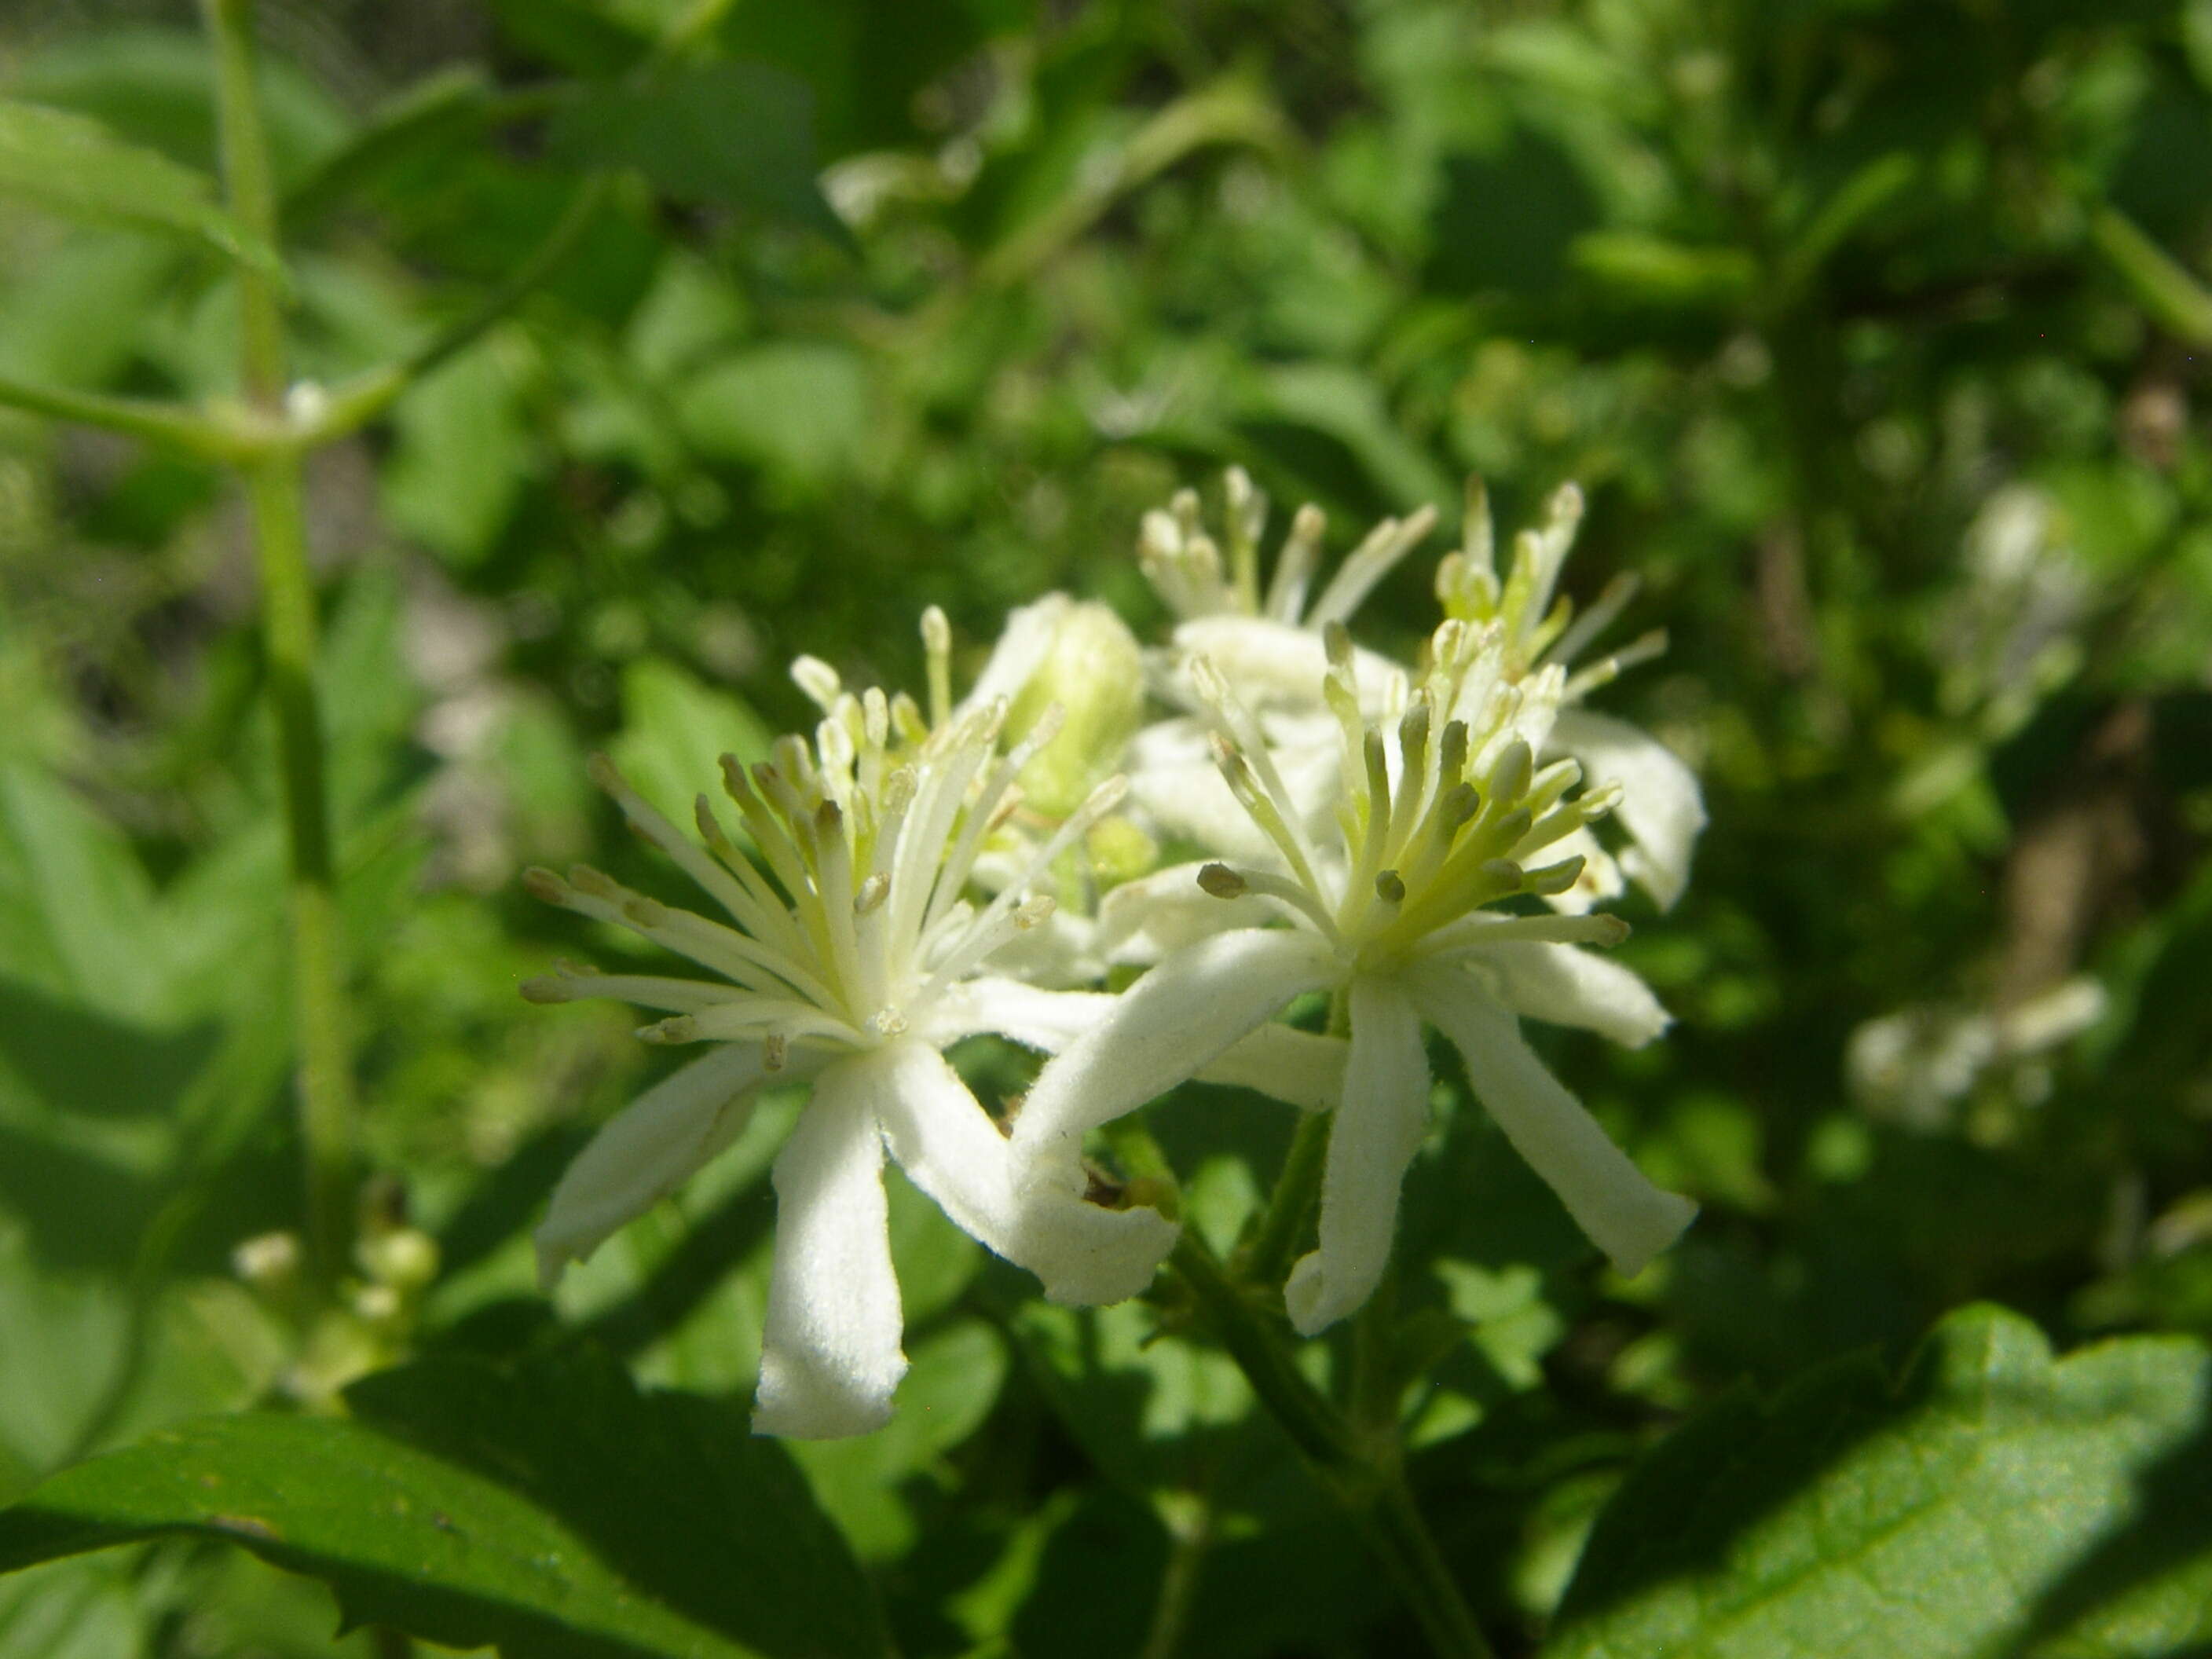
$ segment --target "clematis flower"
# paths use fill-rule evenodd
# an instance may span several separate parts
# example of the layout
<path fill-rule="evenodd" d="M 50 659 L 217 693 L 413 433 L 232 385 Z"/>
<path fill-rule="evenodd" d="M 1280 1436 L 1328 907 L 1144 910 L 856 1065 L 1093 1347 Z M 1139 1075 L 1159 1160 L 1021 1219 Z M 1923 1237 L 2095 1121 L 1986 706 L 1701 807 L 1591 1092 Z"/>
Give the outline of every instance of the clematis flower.
<path fill-rule="evenodd" d="M 1516 675 L 1502 626 L 1446 622 L 1432 639 L 1430 669 L 1392 720 L 1363 711 L 1349 641 L 1332 629 L 1323 695 L 1342 739 L 1339 787 L 1328 835 L 1309 832 L 1254 714 L 1202 659 L 1193 673 L 1217 720 L 1217 757 L 1225 785 L 1274 853 L 1265 866 L 1210 863 L 1188 874 L 1228 913 L 1224 929 L 1169 954 L 1042 1071 L 1012 1135 L 1040 1185 L 1065 1195 L 1079 1187 L 1081 1135 L 1189 1078 L 1303 994 L 1328 991 L 1348 1011 L 1350 1042 L 1327 1152 L 1316 1249 L 1295 1264 L 1284 1291 L 1293 1324 L 1316 1334 L 1365 1302 L 1388 1261 L 1403 1175 L 1425 1134 L 1429 1080 L 1421 1027 L 1433 1024 L 1461 1051 L 1472 1087 L 1510 1140 L 1615 1266 L 1632 1275 L 1676 1238 L 1696 1212 L 1691 1201 L 1653 1187 L 1528 1048 L 1517 1029 L 1522 1016 L 1588 1027 L 1632 1046 L 1657 1036 L 1668 1019 L 1640 978 L 1582 947 L 1618 943 L 1627 928 L 1610 915 L 1503 915 L 1488 907 L 1519 895 L 1554 896 L 1580 878 L 1583 856 L 1547 860 L 1620 797 L 1618 784 L 1575 794 L 1582 768 L 1570 758 L 1536 766 L 1567 686 L 1557 664 Z M 1255 899 L 1288 926 L 1251 925 Z"/>
<path fill-rule="evenodd" d="M 796 671 L 828 704 L 813 745 L 789 737 L 750 771 L 725 757 L 724 783 L 764 871 L 736 842 L 702 795 L 695 843 L 640 798 L 602 757 L 592 771 L 634 827 L 704 889 L 728 918 L 714 920 L 634 893 L 593 870 L 529 872 L 534 894 L 591 918 L 627 927 L 718 976 L 711 981 L 568 969 L 523 988 L 534 1001 L 613 997 L 666 1014 L 640 1034 L 655 1043 L 708 1045 L 705 1054 L 648 1091 L 599 1132 L 560 1182 L 534 1239 L 546 1282 L 677 1187 L 740 1134 L 763 1088 L 806 1080 L 812 1095 L 773 1168 L 778 1218 L 754 1424 L 757 1432 L 810 1437 L 852 1435 L 885 1422 L 905 1363 L 881 1176 L 886 1152 L 963 1231 L 1040 1276 L 1055 1300 L 1115 1301 L 1141 1289 L 1173 1241 L 1174 1226 L 1152 1209 L 1114 1210 L 1024 1182 L 1001 1131 L 943 1055 L 952 1042 L 983 1032 L 1050 1051 L 1095 1020 L 1103 999 L 1048 992 L 985 971 L 995 953 L 1048 918 L 1052 899 L 1027 894 L 1031 880 L 1115 804 L 1120 779 L 1100 785 L 1032 854 L 1027 866 L 980 906 L 965 896 L 980 850 L 1016 800 L 1015 779 L 1059 724 L 1048 715 L 1003 753 L 1004 700 L 953 714 L 939 695 L 933 725 L 908 700 L 844 694 L 817 665 Z"/>
<path fill-rule="evenodd" d="M 1310 600 L 1325 523 L 1311 504 L 1297 513 L 1262 596 L 1258 567 L 1267 504 L 1241 470 L 1227 473 L 1226 553 L 1202 527 L 1195 492 L 1182 491 L 1165 510 L 1147 514 L 1139 537 L 1139 565 L 1179 620 L 1153 678 L 1165 699 L 1194 708 L 1187 665 L 1206 658 L 1255 712 L 1292 803 L 1308 816 L 1334 790 L 1335 727 L 1318 700 L 1326 667 L 1323 634 L 1349 621 L 1370 592 L 1431 532 L 1436 515 L 1427 509 L 1376 526 Z M 1664 649 L 1664 634 L 1652 632 L 1568 675 L 1538 761 L 1574 757 L 1592 782 L 1621 784 L 1618 816 L 1631 843 L 1618 862 L 1593 836 L 1577 836 L 1559 850 L 1583 857 L 1583 876 L 1547 901 L 1556 908 L 1580 913 L 1621 893 L 1626 874 L 1668 908 L 1680 896 L 1705 814 L 1696 776 L 1660 742 L 1632 724 L 1583 708 L 1585 696 Z M 1555 589 L 1584 510 L 1581 490 L 1569 483 L 1552 496 L 1542 525 L 1516 538 L 1510 567 L 1500 582 L 1486 494 L 1478 480 L 1470 483 L 1461 548 L 1440 561 L 1435 585 L 1447 618 L 1497 627 L 1503 676 L 1516 682 L 1550 665 L 1565 669 L 1617 619 L 1638 588 L 1632 575 L 1618 578 L 1580 617 Z M 1146 728 L 1132 748 L 1133 797 L 1167 830 L 1243 856 L 1263 850 L 1212 772 L 1202 720 L 1178 718 Z M 1401 696 L 1405 671 L 1373 653 L 1354 652 L 1352 679 L 1363 710 L 1377 714 Z"/>

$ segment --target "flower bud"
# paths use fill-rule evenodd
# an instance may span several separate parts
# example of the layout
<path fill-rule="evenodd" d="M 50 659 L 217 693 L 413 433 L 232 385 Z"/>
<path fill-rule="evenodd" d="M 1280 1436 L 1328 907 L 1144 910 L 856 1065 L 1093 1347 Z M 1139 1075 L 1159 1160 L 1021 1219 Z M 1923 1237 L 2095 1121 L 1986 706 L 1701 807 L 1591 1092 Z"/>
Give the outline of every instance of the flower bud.
<path fill-rule="evenodd" d="M 1049 818 L 1064 818 L 1079 807 L 1100 781 L 1113 772 L 1141 720 L 1144 684 L 1139 647 L 1133 633 L 1114 611 L 1100 602 L 1060 599 L 1025 608 L 1009 621 L 1008 641 L 1023 627 L 1037 629 L 1033 665 L 1017 687 L 1004 688 L 1010 700 L 1006 740 L 1018 741 L 1056 704 L 1065 716 L 1060 726 L 1026 767 L 1020 780 L 1029 805 Z"/>

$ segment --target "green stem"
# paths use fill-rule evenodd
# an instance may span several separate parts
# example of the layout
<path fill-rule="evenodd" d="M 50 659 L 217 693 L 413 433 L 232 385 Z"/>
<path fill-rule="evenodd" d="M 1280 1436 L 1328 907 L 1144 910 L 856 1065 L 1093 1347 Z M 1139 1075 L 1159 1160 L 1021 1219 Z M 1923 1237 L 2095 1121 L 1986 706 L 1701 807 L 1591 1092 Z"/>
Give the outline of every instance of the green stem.
<path fill-rule="evenodd" d="M 572 253 L 605 204 L 611 186 L 611 175 L 598 172 L 586 176 L 559 219 L 539 246 L 471 311 L 400 361 L 363 372 L 331 390 L 296 441 L 310 447 L 348 434 L 379 415 L 410 386 L 475 343 L 542 283 Z"/>
<path fill-rule="evenodd" d="M 1213 1334 L 1243 1372 L 1253 1389 L 1352 1518 L 1368 1546 L 1383 1565 L 1438 1659 L 1495 1659 L 1419 1511 L 1397 1463 L 1395 1439 L 1377 1453 L 1297 1369 L 1291 1350 L 1274 1327 L 1192 1233 L 1185 1231 L 1170 1261 Z"/>
<path fill-rule="evenodd" d="M 307 547 L 301 464 L 296 447 L 271 447 L 244 470 L 258 545 L 267 671 L 276 715 L 289 848 L 293 1009 L 299 1049 L 300 1124 L 306 1165 L 308 1262 L 316 1283 L 332 1285 L 349 1261 L 352 1218 L 354 1096 L 334 865 L 327 811 L 321 723 L 314 675 L 317 625 Z M 229 208 L 254 240 L 274 245 L 276 203 L 253 76 L 252 0 L 204 0 L 214 48 L 223 173 Z M 241 379 L 248 402 L 270 418 L 282 418 L 287 372 L 283 323 L 276 290 L 267 274 L 241 261 L 234 270 L 240 295 Z"/>
<path fill-rule="evenodd" d="M 1279 1176 L 1258 1228 L 1237 1263 L 1242 1275 L 1253 1284 L 1281 1285 L 1301 1243 L 1321 1188 L 1330 1135 L 1330 1119 L 1327 1113 L 1314 1112 L 1302 1116 L 1296 1129 Z"/>
<path fill-rule="evenodd" d="M 202 417 L 177 406 L 144 399 L 120 398 L 26 382 L 0 375 L 0 404 L 47 416 L 87 424 L 163 444 L 208 458 L 228 459 L 237 454 L 237 436 L 222 423 Z"/>

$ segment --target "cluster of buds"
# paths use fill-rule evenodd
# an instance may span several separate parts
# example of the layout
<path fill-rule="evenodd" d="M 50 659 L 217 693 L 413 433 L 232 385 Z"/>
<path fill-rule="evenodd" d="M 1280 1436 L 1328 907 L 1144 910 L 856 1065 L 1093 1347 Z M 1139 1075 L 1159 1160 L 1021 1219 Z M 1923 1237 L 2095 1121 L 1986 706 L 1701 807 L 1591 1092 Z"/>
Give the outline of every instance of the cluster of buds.
<path fill-rule="evenodd" d="M 860 1432 L 885 1420 L 904 1364 L 880 1173 L 886 1153 L 969 1234 L 1037 1276 L 1054 1300 L 1103 1303 L 1141 1291 L 1176 1240 L 1172 1221 L 1103 1188 L 1083 1157 L 1085 1133 L 1195 1077 L 1239 1085 L 1332 1117 L 1316 1241 L 1282 1286 L 1292 1323 L 1316 1334 L 1364 1304 L 1388 1264 L 1402 1178 L 1425 1133 L 1430 1094 L 1424 1027 L 1454 1044 L 1480 1101 L 1614 1266 L 1632 1274 L 1687 1226 L 1694 1206 L 1648 1182 L 1521 1039 L 1522 1018 L 1583 1026 L 1632 1045 L 1656 1036 L 1668 1018 L 1639 978 L 1595 952 L 1625 938 L 1626 924 L 1595 908 L 1632 878 L 1671 904 L 1703 818 L 1694 778 L 1648 734 L 1578 705 L 1654 643 L 1572 666 L 1629 596 L 1617 583 L 1579 620 L 1554 590 L 1582 509 L 1579 492 L 1563 489 L 1499 580 L 1483 495 L 1471 491 L 1463 544 L 1438 569 L 1444 618 L 1411 665 L 1355 647 L 1348 628 L 1364 598 L 1431 532 L 1428 511 L 1378 526 L 1310 599 L 1327 528 L 1316 508 L 1299 512 L 1262 590 L 1265 498 L 1232 470 L 1219 541 L 1188 490 L 1143 521 L 1139 560 L 1177 621 L 1164 647 L 1146 653 L 1109 610 L 1055 595 L 1018 612 L 966 700 L 952 700 L 950 629 L 934 609 L 923 620 L 927 702 L 847 690 L 829 665 L 805 658 L 793 676 L 823 711 L 812 742 L 787 737 L 756 766 L 724 762 L 735 833 L 702 794 L 694 836 L 680 832 L 599 760 L 592 773 L 636 830 L 702 888 L 727 920 L 672 908 L 588 869 L 528 878 L 538 896 L 639 935 L 717 976 L 703 980 L 563 969 L 524 988 L 537 1001 L 612 996 L 660 1013 L 643 1038 L 707 1048 L 609 1123 L 559 1183 L 537 1242 L 548 1282 L 732 1143 L 765 1085 L 805 1081 L 811 1097 L 774 1167 L 780 1214 L 755 1421 L 761 1431 L 811 1437 Z M 1017 1119 L 1002 1127 L 943 1057 L 951 1043 L 990 1032 L 1048 1056 Z M 1283 1024 L 1286 1006 L 1322 991 L 1343 1015 L 1328 1035 Z M 1618 856 L 1593 831 L 1610 814 L 1628 831 Z"/>

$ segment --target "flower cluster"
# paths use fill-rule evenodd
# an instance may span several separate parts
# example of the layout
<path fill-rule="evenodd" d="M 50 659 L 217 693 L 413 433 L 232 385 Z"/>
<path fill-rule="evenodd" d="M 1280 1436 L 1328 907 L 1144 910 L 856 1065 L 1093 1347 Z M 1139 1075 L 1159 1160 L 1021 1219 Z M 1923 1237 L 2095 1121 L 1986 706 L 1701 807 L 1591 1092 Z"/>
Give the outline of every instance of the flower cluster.
<path fill-rule="evenodd" d="M 1101 1181 L 1084 1159 L 1084 1135 L 1194 1078 L 1244 1085 L 1331 1120 L 1316 1243 L 1282 1286 L 1292 1324 L 1317 1334 L 1365 1302 L 1389 1261 L 1402 1177 L 1427 1131 L 1425 1024 L 1458 1049 L 1475 1095 L 1614 1266 L 1633 1274 L 1689 1224 L 1695 1206 L 1650 1184 L 1522 1040 L 1521 1018 L 1583 1026 L 1632 1046 L 1657 1036 L 1668 1018 L 1639 978 L 1595 952 L 1628 931 L 1597 907 L 1633 878 L 1665 905 L 1680 894 L 1703 814 L 1694 778 L 1648 734 L 1579 705 L 1656 641 L 1572 665 L 1630 597 L 1618 583 L 1579 618 L 1554 590 L 1582 509 L 1570 486 L 1498 574 L 1486 503 L 1471 491 L 1462 545 L 1437 569 L 1444 617 L 1411 666 L 1355 647 L 1346 628 L 1364 596 L 1431 532 L 1430 513 L 1378 526 L 1310 600 L 1325 531 L 1316 508 L 1297 514 L 1261 593 L 1265 500 L 1234 470 L 1219 542 L 1187 490 L 1142 526 L 1143 569 L 1178 619 L 1166 647 L 1145 653 L 1109 610 L 1056 595 L 1018 612 L 968 698 L 952 702 L 950 629 L 934 609 L 923 618 L 929 701 L 848 691 L 826 664 L 802 659 L 793 676 L 823 711 L 811 743 L 789 737 L 750 769 L 726 757 L 722 782 L 734 825 L 702 794 L 694 837 L 672 825 L 602 760 L 592 769 L 633 826 L 708 894 L 723 920 L 667 906 L 587 869 L 529 876 L 539 897 L 636 933 L 716 978 L 605 975 L 569 966 L 524 988 L 537 1001 L 610 996 L 663 1013 L 646 1041 L 707 1048 L 608 1124 L 561 1181 L 536 1240 L 547 1282 L 731 1144 L 763 1087 L 805 1081 L 811 1098 L 773 1168 L 779 1215 L 755 1420 L 758 1431 L 811 1437 L 860 1432 L 884 1422 L 905 1364 L 880 1174 L 886 1152 L 964 1231 L 1039 1278 L 1054 1300 L 1102 1304 L 1138 1293 L 1175 1243 L 1174 1223 Z M 1012 1121 L 995 1120 L 944 1057 L 949 1044 L 987 1032 L 1049 1056 Z M 1327 1036 L 1284 1024 L 1285 1009 L 1316 992 L 1336 1011 Z M 1610 815 L 1627 833 L 1617 855 L 1592 830 Z M 1144 724 L 1146 694 L 1170 712 Z"/>

